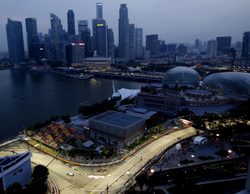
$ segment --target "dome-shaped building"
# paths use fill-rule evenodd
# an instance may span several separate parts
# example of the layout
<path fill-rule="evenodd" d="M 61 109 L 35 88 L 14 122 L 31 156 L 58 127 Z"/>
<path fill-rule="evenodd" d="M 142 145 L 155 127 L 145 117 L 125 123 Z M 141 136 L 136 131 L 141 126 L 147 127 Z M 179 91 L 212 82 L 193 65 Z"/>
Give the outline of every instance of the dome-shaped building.
<path fill-rule="evenodd" d="M 220 91 L 228 93 L 244 95 L 250 96 L 250 75 L 249 73 L 237 72 L 224 72 L 220 73 L 216 73 L 209 75 L 208 76 L 204 78 L 202 85 L 208 89 Z"/>
<path fill-rule="evenodd" d="M 194 88 L 198 86 L 200 82 L 200 77 L 199 73 L 195 70 L 188 67 L 182 66 L 178 66 L 168 70 L 163 77 L 163 87 L 170 88 L 179 87 L 177 88 L 183 87 Z"/>

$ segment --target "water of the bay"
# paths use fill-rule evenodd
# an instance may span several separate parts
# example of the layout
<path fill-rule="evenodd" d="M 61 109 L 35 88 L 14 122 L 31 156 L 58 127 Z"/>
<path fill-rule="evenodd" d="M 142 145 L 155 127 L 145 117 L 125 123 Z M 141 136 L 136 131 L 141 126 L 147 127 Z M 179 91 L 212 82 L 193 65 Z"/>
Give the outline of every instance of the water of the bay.
<path fill-rule="evenodd" d="M 65 114 L 76 115 L 78 112 L 78 106 L 81 102 L 91 104 L 102 100 L 111 96 L 113 91 L 112 86 L 112 80 L 108 79 L 99 79 L 93 78 L 89 80 L 79 80 L 65 77 L 49 73 L 42 73 L 2 70 L 0 73 L 0 140 L 17 135 L 19 130 L 32 124 L 38 122 L 42 122 L 48 119 L 53 115 L 61 115 Z M 115 89 L 126 88 L 133 89 L 137 89 L 146 84 L 142 83 L 120 80 L 114 80 Z"/>

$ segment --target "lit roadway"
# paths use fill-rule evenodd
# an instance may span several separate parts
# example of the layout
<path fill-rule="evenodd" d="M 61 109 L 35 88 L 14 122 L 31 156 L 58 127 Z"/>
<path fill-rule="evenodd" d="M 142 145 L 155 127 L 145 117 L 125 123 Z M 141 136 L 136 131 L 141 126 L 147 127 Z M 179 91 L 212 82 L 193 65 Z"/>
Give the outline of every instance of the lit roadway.
<path fill-rule="evenodd" d="M 81 167 L 71 166 L 62 162 L 58 160 L 53 160 L 53 158 L 47 155 L 40 152 L 33 148 L 30 149 L 33 155 L 32 158 L 32 162 L 36 164 L 41 164 L 47 166 L 49 163 L 50 179 L 52 180 L 57 184 L 60 190 L 61 194 L 96 193 L 107 193 L 107 185 L 108 187 L 108 193 L 118 193 L 122 189 L 126 188 L 126 182 L 128 183 L 132 176 L 138 171 L 154 157 L 167 148 L 171 146 L 182 139 L 195 135 L 195 130 L 192 128 L 187 128 L 187 129 L 176 131 L 162 137 L 158 138 L 154 141 L 143 148 L 134 154 L 126 158 L 122 163 L 109 167 L 104 168 L 86 167 Z M 27 145 L 18 143 L 10 146 L 0 152 L 0 156 L 11 150 L 15 150 L 17 152 L 22 152 L 27 151 Z M 68 172 L 73 172 L 74 176 L 67 175 Z M 101 173 L 100 170 L 104 170 Z"/>

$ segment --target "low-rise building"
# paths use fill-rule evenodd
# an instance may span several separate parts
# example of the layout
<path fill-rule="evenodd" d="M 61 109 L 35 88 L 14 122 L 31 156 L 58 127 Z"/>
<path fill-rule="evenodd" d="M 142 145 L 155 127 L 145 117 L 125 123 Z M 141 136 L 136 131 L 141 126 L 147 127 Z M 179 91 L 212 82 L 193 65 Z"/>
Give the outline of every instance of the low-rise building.
<path fill-rule="evenodd" d="M 142 137 L 144 134 L 145 119 L 124 113 L 112 111 L 108 111 L 103 113 L 102 113 L 90 119 L 89 118 L 90 137 L 96 141 L 100 143 L 104 144 L 108 146 L 112 146 L 121 147 L 121 148 L 126 147 L 130 145 Z"/>
<path fill-rule="evenodd" d="M 32 171 L 30 157 L 31 159 L 32 154 L 29 152 L 26 153 L 19 154 L 8 156 L 0 157 L 0 191 L 2 190 L 6 191 L 7 188 L 11 185 L 17 182 L 18 183 L 23 186 L 30 182 Z"/>

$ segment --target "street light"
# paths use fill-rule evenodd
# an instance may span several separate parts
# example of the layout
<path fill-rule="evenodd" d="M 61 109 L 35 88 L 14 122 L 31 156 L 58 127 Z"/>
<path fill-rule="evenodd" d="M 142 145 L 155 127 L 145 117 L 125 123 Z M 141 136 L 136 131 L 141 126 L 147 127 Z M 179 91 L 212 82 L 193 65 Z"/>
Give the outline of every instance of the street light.
<path fill-rule="evenodd" d="M 156 171 L 152 168 L 150 171 L 152 174 Z"/>

